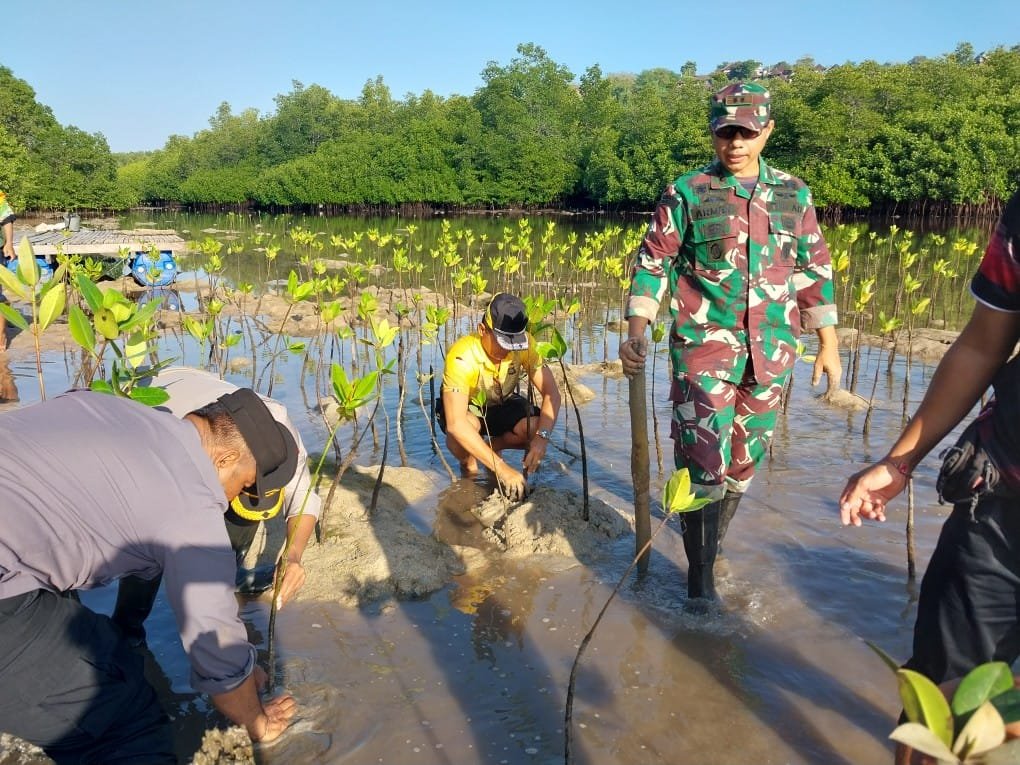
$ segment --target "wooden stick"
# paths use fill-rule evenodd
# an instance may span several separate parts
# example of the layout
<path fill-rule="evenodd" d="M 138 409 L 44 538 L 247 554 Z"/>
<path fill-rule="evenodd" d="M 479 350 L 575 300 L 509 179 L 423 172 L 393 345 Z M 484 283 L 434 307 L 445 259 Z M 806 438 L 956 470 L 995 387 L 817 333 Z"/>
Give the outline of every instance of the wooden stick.
<path fill-rule="evenodd" d="M 631 458 L 631 470 L 634 492 L 636 548 L 639 574 L 644 574 L 648 568 L 650 556 L 650 550 L 647 545 L 651 535 L 649 473 L 649 454 L 645 376 L 643 369 L 639 374 L 629 377 L 629 403 L 632 439 Z"/>

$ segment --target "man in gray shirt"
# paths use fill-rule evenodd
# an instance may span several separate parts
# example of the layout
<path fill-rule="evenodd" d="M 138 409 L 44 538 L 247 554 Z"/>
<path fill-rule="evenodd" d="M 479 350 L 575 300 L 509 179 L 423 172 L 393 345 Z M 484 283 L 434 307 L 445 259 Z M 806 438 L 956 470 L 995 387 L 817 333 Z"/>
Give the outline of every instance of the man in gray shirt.
<path fill-rule="evenodd" d="M 246 592 L 260 592 L 272 585 L 272 571 L 251 571 L 240 568 L 255 537 L 260 523 L 270 521 L 282 508 L 285 514 L 289 543 L 286 549 L 286 558 L 281 560 L 284 570 L 278 598 L 280 608 L 299 591 L 305 580 L 302 557 L 321 510 L 321 498 L 312 488 L 307 462 L 307 454 L 299 434 L 290 420 L 285 405 L 262 395 L 263 401 L 274 418 L 290 432 L 298 448 L 298 466 L 293 477 L 281 493 L 281 502 L 265 509 L 254 510 L 245 504 L 243 494 L 231 504 L 224 516 L 227 532 L 236 555 L 238 568 L 237 584 L 240 590 Z M 187 367 L 170 367 L 148 379 L 147 384 L 164 389 L 170 396 L 169 400 L 159 407 L 181 417 L 215 400 L 220 396 L 237 390 L 238 386 L 206 371 Z M 150 613 L 160 584 L 159 577 L 152 579 L 130 576 L 120 580 L 116 605 L 112 618 L 132 643 L 139 644 L 146 638 L 143 623 Z"/>
<path fill-rule="evenodd" d="M 40 745 L 56 762 L 175 763 L 169 723 L 151 686 L 144 679 L 142 661 L 108 618 L 93 612 L 65 593 L 98 587 L 131 573 L 150 579 L 162 573 L 192 671 L 190 681 L 196 690 L 210 694 L 215 707 L 259 741 L 273 741 L 287 726 L 297 707 L 289 694 L 261 703 L 256 687 L 264 675 L 238 615 L 234 591 L 235 561 L 222 519 L 225 504 L 244 492 L 256 503 L 272 504 L 274 495 L 292 478 L 297 465 L 297 445 L 253 391 L 242 388 L 181 419 L 118 397 L 81 391 L 0 415 L 0 593 L 0 729 Z"/>

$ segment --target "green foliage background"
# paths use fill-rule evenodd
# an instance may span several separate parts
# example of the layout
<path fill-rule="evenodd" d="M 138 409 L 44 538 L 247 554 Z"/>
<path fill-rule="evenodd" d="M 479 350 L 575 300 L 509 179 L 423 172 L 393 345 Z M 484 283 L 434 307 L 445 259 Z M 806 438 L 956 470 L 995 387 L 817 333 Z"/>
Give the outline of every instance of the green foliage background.
<path fill-rule="evenodd" d="M 529 206 L 649 208 L 668 181 L 712 158 L 706 123 L 708 93 L 726 82 L 758 71 L 759 61 L 734 62 L 707 76 L 697 76 L 693 61 L 677 72 L 661 68 L 636 74 L 604 74 L 596 64 L 577 77 L 534 44 L 522 44 L 509 64 L 490 63 L 481 74 L 483 83 L 472 96 L 440 97 L 429 91 L 395 100 L 381 77 L 367 81 L 358 100 L 340 99 L 321 86 L 294 83 L 291 92 L 277 96 L 275 113 L 263 115 L 251 108 L 237 114 L 224 102 L 205 129 L 190 137 L 171 136 L 160 151 L 113 156 L 103 136 L 60 125 L 27 84 L 0 66 L 0 182 L 18 209 L 125 208 L 138 203 L 255 204 L 269 208 L 325 205 L 332 209 L 413 204 L 458 208 Z M 770 67 L 764 80 L 772 91 L 777 128 L 765 153 L 771 163 L 808 181 L 820 206 L 885 209 L 895 206 L 980 205 L 1006 198 L 1020 182 L 1020 45 L 975 55 L 971 46 L 963 43 L 952 53 L 936 59 L 919 58 L 903 64 L 850 63 L 825 70 L 809 59 Z"/>

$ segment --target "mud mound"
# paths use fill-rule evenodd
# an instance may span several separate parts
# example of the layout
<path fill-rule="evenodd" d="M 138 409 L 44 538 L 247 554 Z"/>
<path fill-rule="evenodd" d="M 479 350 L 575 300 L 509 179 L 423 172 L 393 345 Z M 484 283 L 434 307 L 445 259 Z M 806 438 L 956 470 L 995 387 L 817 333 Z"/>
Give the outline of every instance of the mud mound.
<path fill-rule="evenodd" d="M 323 507 L 326 523 L 321 544 L 310 544 L 303 557 L 307 580 L 298 597 L 302 599 L 332 600 L 351 607 L 389 597 L 420 597 L 440 589 L 455 575 L 463 572 L 463 566 L 454 551 L 431 536 L 418 531 L 408 520 L 405 512 L 410 503 L 429 493 L 437 479 L 436 475 L 411 468 L 386 467 L 376 509 L 368 513 L 378 468 L 353 468 L 345 474 L 328 508 Z"/>
<path fill-rule="evenodd" d="M 192 759 L 192 765 L 252 765 L 256 762 L 254 756 L 253 745 L 247 733 L 242 727 L 236 726 L 226 729 L 214 729 L 206 731 L 199 750 Z"/>
<path fill-rule="evenodd" d="M 540 487 L 522 503 L 510 506 L 502 497 L 495 493 L 474 510 L 488 527 L 485 536 L 503 548 L 505 557 L 518 558 L 546 555 L 568 558 L 578 563 L 598 555 L 607 542 L 631 531 L 631 521 L 618 510 L 597 499 L 589 499 L 589 521 L 582 520 L 583 498 L 578 494 L 556 490 L 549 487 Z"/>
<path fill-rule="evenodd" d="M 0 765 L 53 765 L 53 761 L 39 748 L 9 734 L 0 733 Z"/>

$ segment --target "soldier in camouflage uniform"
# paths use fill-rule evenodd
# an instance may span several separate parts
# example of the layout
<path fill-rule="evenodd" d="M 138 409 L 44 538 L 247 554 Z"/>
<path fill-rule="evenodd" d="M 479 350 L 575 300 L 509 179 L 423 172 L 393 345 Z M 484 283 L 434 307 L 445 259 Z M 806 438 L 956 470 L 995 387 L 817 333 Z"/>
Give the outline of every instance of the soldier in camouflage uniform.
<path fill-rule="evenodd" d="M 725 532 L 771 439 L 782 390 L 796 357 L 801 330 L 816 330 L 820 345 L 813 373 L 813 385 L 826 373 L 831 387 L 838 384 L 841 368 L 834 326 L 837 320 L 829 254 L 818 225 L 810 191 L 801 180 L 768 166 L 759 156 L 774 127 L 768 90 L 754 83 L 730 84 L 711 97 L 710 124 L 717 159 L 702 169 L 683 175 L 665 189 L 639 251 L 633 271 L 627 311 L 629 338 L 621 345 L 620 356 L 626 374 L 643 373 L 646 350 L 645 327 L 656 318 L 660 303 L 668 290 L 673 321 L 670 338 L 675 465 L 688 468 L 697 495 L 714 500 L 702 510 L 685 514 L 684 544 L 689 563 L 688 597 L 716 599 L 713 568 Z"/>

